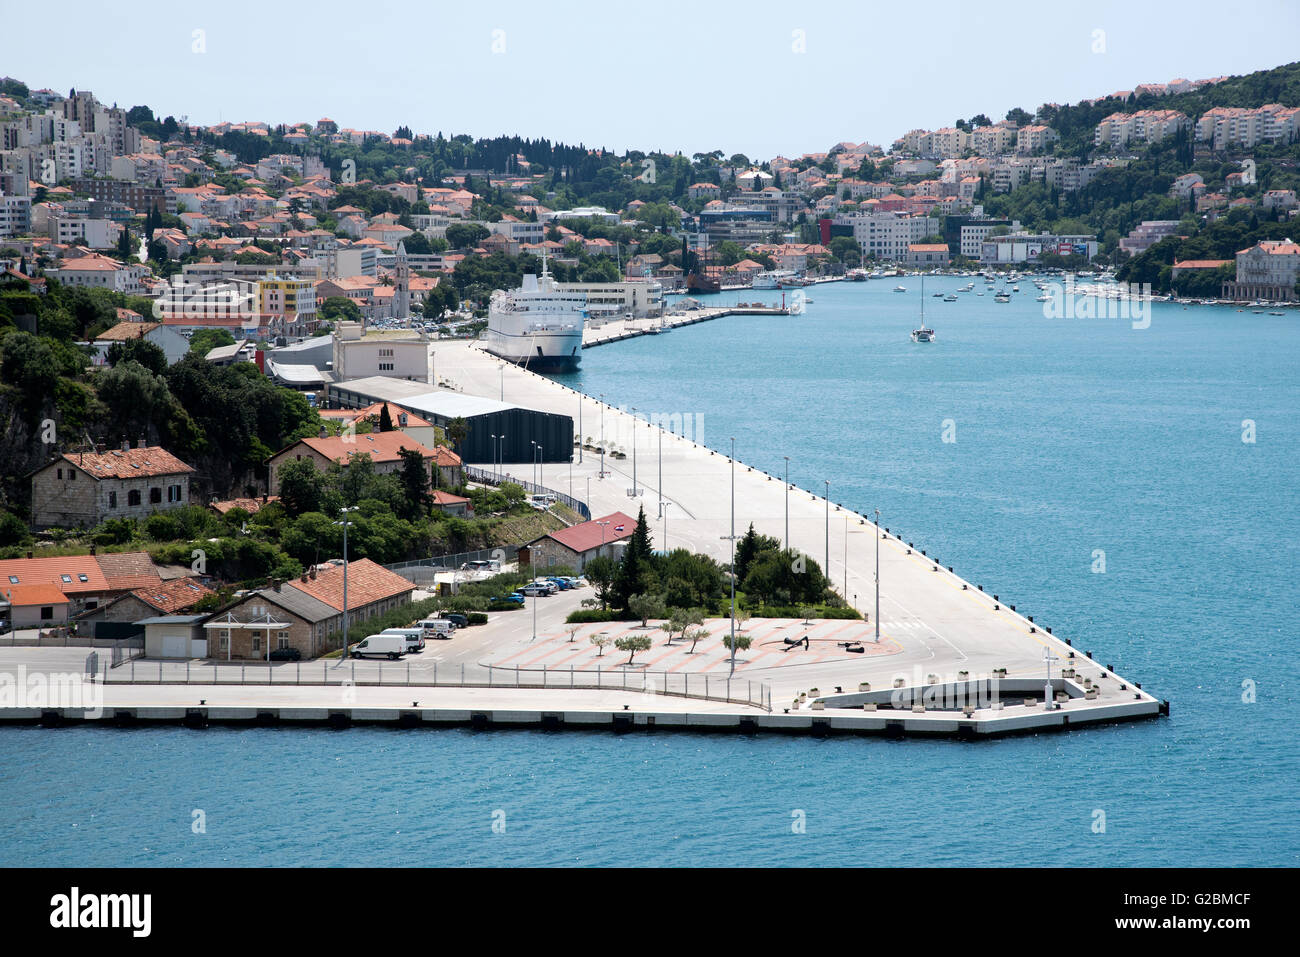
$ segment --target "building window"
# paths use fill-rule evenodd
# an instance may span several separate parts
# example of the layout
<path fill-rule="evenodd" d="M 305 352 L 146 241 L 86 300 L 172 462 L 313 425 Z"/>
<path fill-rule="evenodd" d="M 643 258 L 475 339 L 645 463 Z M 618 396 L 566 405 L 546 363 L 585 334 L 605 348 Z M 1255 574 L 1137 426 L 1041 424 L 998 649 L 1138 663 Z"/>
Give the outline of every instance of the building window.
<path fill-rule="evenodd" d="M 279 632 L 277 638 L 277 647 L 280 649 L 287 649 L 290 645 L 288 632 Z"/>
<path fill-rule="evenodd" d="M 135 506 L 139 506 L 141 503 L 141 492 L 137 489 L 128 490 L 128 507 Z"/>
<path fill-rule="evenodd" d="M 151 504 L 158 504 L 162 502 L 162 492 L 161 488 L 154 487 L 149 489 L 149 499 Z"/>
<path fill-rule="evenodd" d="M 168 485 L 168 502 L 181 502 L 181 484 Z"/>
<path fill-rule="evenodd" d="M 61 467 L 56 470 L 56 475 L 58 479 L 63 479 L 63 471 Z"/>
<path fill-rule="evenodd" d="M 117 506 L 117 491 L 110 491 L 108 494 L 108 507 L 115 509 Z"/>
<path fill-rule="evenodd" d="M 226 651 L 229 649 L 229 644 L 230 640 L 228 631 L 221 631 L 219 635 L 219 650 Z"/>
<path fill-rule="evenodd" d="M 53 617 L 53 606 L 42 606 L 40 610 L 40 617 L 42 621 L 50 621 Z"/>
<path fill-rule="evenodd" d="M 260 635 L 252 635 L 252 652 L 260 652 L 262 639 Z"/>
<path fill-rule="evenodd" d="M 68 480 L 75 480 L 76 472 L 72 469 L 68 469 Z"/>

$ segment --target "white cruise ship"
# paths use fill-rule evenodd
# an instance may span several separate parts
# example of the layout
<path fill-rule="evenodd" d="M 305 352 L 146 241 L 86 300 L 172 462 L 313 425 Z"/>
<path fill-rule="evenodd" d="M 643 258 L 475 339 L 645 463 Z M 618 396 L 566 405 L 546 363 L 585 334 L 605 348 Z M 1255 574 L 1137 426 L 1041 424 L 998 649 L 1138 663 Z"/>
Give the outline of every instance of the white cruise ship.
<path fill-rule="evenodd" d="M 530 274 L 523 276 L 521 287 L 512 291 L 498 290 L 491 295 L 485 342 L 485 351 L 537 371 L 570 371 L 577 368 L 581 360 L 584 327 L 587 316 L 587 297 L 585 293 L 561 291 L 543 263 L 541 278 Z"/>

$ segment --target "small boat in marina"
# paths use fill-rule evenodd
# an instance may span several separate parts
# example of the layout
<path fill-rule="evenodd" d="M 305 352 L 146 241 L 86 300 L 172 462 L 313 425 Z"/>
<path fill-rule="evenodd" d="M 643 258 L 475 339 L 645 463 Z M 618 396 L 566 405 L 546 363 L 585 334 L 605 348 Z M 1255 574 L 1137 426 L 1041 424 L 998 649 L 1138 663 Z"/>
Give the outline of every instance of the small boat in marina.
<path fill-rule="evenodd" d="M 924 343 L 934 342 L 935 336 L 935 330 L 926 326 L 924 319 L 924 274 L 922 274 L 921 303 L 921 324 L 919 328 L 915 329 L 911 332 L 911 338 L 913 342 Z"/>
<path fill-rule="evenodd" d="M 1002 303 L 1010 303 L 1010 295 L 1005 292 L 1000 292 L 995 295 L 995 301 Z"/>
<path fill-rule="evenodd" d="M 944 301 L 949 302 L 954 302 L 958 301 L 958 297 L 954 294 L 949 294 L 944 297 Z"/>
<path fill-rule="evenodd" d="M 893 291 L 897 293 L 904 293 L 907 291 L 905 286 L 900 284 L 895 286 Z"/>

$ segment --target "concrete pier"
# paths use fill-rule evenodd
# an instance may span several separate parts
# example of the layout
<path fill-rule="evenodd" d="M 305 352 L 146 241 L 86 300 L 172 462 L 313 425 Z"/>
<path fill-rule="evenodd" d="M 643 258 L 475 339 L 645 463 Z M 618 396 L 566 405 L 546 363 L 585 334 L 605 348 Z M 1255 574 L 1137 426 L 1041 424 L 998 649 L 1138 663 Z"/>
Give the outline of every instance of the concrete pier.
<path fill-rule="evenodd" d="M 763 306 L 750 304 L 719 307 L 707 307 L 681 314 L 667 315 L 661 319 L 620 319 L 607 321 L 597 328 L 589 326 L 584 330 L 583 349 L 617 342 L 644 335 L 650 335 L 707 321 L 735 315 L 766 316 L 790 316 L 790 309 L 779 305 Z"/>
<path fill-rule="evenodd" d="M 754 645 L 732 664 L 719 639 L 730 622 L 710 620 L 711 647 L 690 662 L 656 642 L 646 667 L 676 674 L 709 674 L 762 686 L 772 710 L 724 701 L 601 687 L 453 687 L 446 674 L 481 675 L 487 667 L 602 669 L 615 667 L 590 649 L 561 649 L 564 616 L 578 604 L 577 592 L 530 600 L 539 618 L 534 632 L 531 609 L 499 614 L 445 643 L 435 642 L 404 683 L 292 686 L 275 674 L 268 685 L 174 684 L 163 668 L 155 684 L 106 684 L 99 716 L 87 716 L 85 708 L 0 706 L 0 720 L 55 724 L 65 721 L 209 723 L 376 723 L 395 727 L 452 725 L 631 730 L 646 728 L 782 733 L 992 736 L 1153 717 L 1169 706 L 1071 643 L 1069 633 L 1015 611 L 1016 596 L 987 594 L 916 543 L 874 526 L 866 517 L 744 464 L 744 447 L 731 462 L 728 436 L 713 433 L 707 410 L 663 409 L 623 411 L 458 341 L 435 343 L 439 375 L 463 392 L 573 417 L 576 434 L 627 455 L 619 459 L 575 448 L 573 464 L 543 464 L 539 482 L 588 502 L 594 515 L 644 508 L 656 548 L 686 547 L 728 562 L 733 470 L 737 533 L 748 527 L 782 540 L 788 499 L 789 545 L 826 565 L 827 577 L 872 618 L 867 622 L 750 620 Z M 75 649 L 0 649 L 0 672 L 14 655 L 85 656 Z M 879 547 L 881 610 L 877 642 L 873 600 L 877 543 Z M 502 471 L 531 479 L 534 465 L 505 463 Z M 784 638 L 807 634 L 812 648 L 787 650 Z M 851 640 L 864 650 L 854 654 L 837 643 Z M 665 430 L 645 420 L 647 414 L 669 424 Z"/>

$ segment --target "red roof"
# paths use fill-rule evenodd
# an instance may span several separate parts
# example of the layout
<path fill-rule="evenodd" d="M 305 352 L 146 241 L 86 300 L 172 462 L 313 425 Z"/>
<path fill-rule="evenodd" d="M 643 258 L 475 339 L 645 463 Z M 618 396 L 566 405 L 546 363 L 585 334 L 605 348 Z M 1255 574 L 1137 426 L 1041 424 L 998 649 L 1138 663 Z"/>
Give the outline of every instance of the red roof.
<path fill-rule="evenodd" d="M 97 594 L 111 589 L 95 556 L 83 555 L 19 559 L 0 560 L 0 591 L 7 592 L 11 587 L 41 584 L 51 584 L 67 595 Z"/>
<path fill-rule="evenodd" d="M 389 462 L 400 460 L 399 449 L 417 450 L 425 458 L 433 457 L 435 453 L 401 432 L 396 431 L 321 438 L 305 438 L 300 441 L 329 460 L 345 463 L 354 455 L 368 454 L 374 462 Z"/>
<path fill-rule="evenodd" d="M 76 466 L 96 480 L 107 478 L 125 479 L 146 476 L 159 476 L 190 473 L 195 470 L 159 446 L 123 450 L 114 450 L 102 453 L 64 453 L 61 459 Z"/>
<path fill-rule="evenodd" d="M 359 559 L 348 562 L 348 601 L 350 609 L 356 609 L 371 603 L 412 591 L 414 587 L 412 582 L 388 570 L 368 559 Z M 293 587 L 340 611 L 343 606 L 343 565 L 333 565 L 306 582 L 299 579 L 285 583 L 285 587 Z"/>
<path fill-rule="evenodd" d="M 180 578 L 158 584 L 154 587 L 133 589 L 131 594 L 143 602 L 163 613 L 170 614 L 191 608 L 198 600 L 213 592 L 196 580 L 187 578 Z"/>
<path fill-rule="evenodd" d="M 636 519 L 621 512 L 614 512 L 606 516 L 550 533 L 543 537 L 552 539 L 579 554 L 598 548 L 602 545 L 628 538 L 634 533 L 637 523 Z"/>
<path fill-rule="evenodd" d="M 110 589 L 121 590 L 155 586 L 162 580 L 148 552 L 133 552 L 109 553 L 98 556 L 98 564 Z"/>
<path fill-rule="evenodd" d="M 4 595 L 13 607 L 25 607 L 47 605 L 67 604 L 69 600 L 65 594 L 54 584 L 34 584 L 32 585 L 0 586 L 0 594 Z"/>

